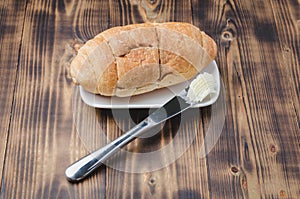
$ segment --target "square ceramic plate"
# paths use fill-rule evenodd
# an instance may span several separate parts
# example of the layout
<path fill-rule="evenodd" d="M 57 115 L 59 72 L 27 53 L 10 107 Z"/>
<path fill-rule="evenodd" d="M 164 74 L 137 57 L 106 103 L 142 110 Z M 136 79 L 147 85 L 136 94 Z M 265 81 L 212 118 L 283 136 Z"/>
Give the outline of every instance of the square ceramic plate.
<path fill-rule="evenodd" d="M 158 108 L 162 106 L 175 95 L 185 88 L 194 79 L 172 86 L 165 88 L 160 89 L 147 93 L 135 96 L 122 98 L 118 97 L 108 97 L 94 94 L 86 91 L 80 86 L 80 94 L 83 101 L 90 106 L 97 108 L 117 109 L 130 108 Z M 200 73 L 206 72 L 211 74 L 215 77 L 217 84 L 217 92 L 212 94 L 210 100 L 204 101 L 200 104 L 199 104 L 194 107 L 201 107 L 209 105 L 216 101 L 218 97 L 220 89 L 220 77 L 218 67 L 215 61 L 212 61 L 208 66 L 203 69 Z"/>

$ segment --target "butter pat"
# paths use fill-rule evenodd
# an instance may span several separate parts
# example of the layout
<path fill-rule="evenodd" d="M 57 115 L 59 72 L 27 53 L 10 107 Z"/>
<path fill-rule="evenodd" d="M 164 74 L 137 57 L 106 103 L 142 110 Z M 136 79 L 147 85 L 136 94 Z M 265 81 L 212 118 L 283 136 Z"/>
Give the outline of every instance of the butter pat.
<path fill-rule="evenodd" d="M 204 73 L 199 75 L 191 82 L 187 95 L 188 99 L 193 102 L 201 102 L 212 93 L 216 93 L 216 89 L 217 83 L 213 75 L 205 72 Z"/>

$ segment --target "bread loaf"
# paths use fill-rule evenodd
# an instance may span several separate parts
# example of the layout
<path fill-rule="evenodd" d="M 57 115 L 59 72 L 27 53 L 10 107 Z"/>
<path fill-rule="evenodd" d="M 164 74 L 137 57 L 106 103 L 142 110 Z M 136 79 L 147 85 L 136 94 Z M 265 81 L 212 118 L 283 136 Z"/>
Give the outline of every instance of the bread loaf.
<path fill-rule="evenodd" d="M 122 97 L 140 94 L 179 83 L 190 79 L 196 75 L 199 71 L 210 63 L 215 57 L 217 52 L 217 48 L 214 40 L 194 26 L 188 23 L 169 22 L 167 23 L 149 23 L 137 24 L 111 28 L 97 35 L 92 39 L 88 41 L 79 49 L 78 53 L 71 63 L 70 70 L 70 74 L 74 82 L 79 84 L 86 90 L 93 93 L 108 96 L 118 96 Z"/>

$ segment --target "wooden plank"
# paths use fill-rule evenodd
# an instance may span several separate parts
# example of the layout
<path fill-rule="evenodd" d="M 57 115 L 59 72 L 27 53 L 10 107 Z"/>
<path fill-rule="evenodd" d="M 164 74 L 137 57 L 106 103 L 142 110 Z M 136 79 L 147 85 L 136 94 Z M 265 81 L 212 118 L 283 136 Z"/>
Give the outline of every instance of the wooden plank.
<path fill-rule="evenodd" d="M 290 161 L 289 157 L 299 154 L 299 127 L 297 124 L 295 108 L 292 102 L 287 99 L 292 99 L 296 100 L 297 96 L 296 92 L 291 93 L 289 89 L 294 87 L 294 82 L 289 82 L 289 71 L 296 67 L 297 57 L 291 59 L 292 64 L 287 66 L 280 56 L 284 52 L 280 46 L 285 45 L 284 38 L 287 37 L 295 38 L 295 31 L 285 31 L 282 35 L 282 29 L 275 28 L 280 26 L 277 18 L 285 18 L 285 23 L 291 23 L 290 12 L 287 4 L 277 3 L 278 7 L 274 7 L 274 4 L 270 1 L 259 6 L 255 4 L 247 10 L 243 13 L 254 20 L 248 20 L 248 30 L 254 30 L 253 32 L 249 31 L 256 39 L 251 45 L 252 49 L 250 52 L 256 55 L 252 61 L 247 60 L 243 61 L 248 67 L 243 66 L 243 71 L 240 70 L 240 75 L 245 77 L 245 93 L 249 94 L 245 103 L 249 110 L 249 120 L 253 125 L 250 132 L 256 151 L 255 159 L 257 163 L 258 169 L 257 175 L 260 183 L 261 197 L 272 197 L 270 196 L 293 198 L 299 194 L 299 190 L 297 186 L 299 183 L 299 167 L 298 172 L 287 168 L 295 168 L 295 165 L 299 165 L 299 156 Z M 252 12 L 265 13 L 252 17 L 248 15 Z M 248 45 L 244 45 L 245 53 Z M 268 32 L 268 36 L 264 36 L 266 32 Z M 242 2 L 236 6 L 239 7 Z"/>
<path fill-rule="evenodd" d="M 294 28 L 296 22 L 290 14 L 292 6 L 285 3 L 264 2 L 259 5 L 251 1 L 229 1 L 209 7 L 216 9 L 218 18 L 214 21 L 206 23 L 206 19 L 213 19 L 206 15 L 198 22 L 208 26 L 215 25 L 214 29 L 220 34 L 217 38 L 219 48 L 218 61 L 227 92 L 228 106 L 228 116 L 224 131 L 217 146 L 208 157 L 209 177 L 211 185 L 211 198 L 217 198 L 297 198 L 299 194 L 299 156 L 294 154 L 299 154 L 299 117 L 297 113 L 300 109 L 295 107 L 295 103 L 299 104 L 298 99 L 299 95 L 294 86 L 299 77 L 299 72 L 297 52 L 297 32 Z M 280 46 L 284 45 L 288 37 L 290 49 L 289 54 L 290 64 L 285 63 L 281 56 L 286 54 Z M 206 13 L 201 4 L 194 1 L 196 8 L 201 13 Z M 289 24 L 287 29 L 282 27 L 282 23 Z"/>
<path fill-rule="evenodd" d="M 234 126 L 237 119 L 244 123 L 245 129 L 247 126 L 247 120 L 241 115 L 233 120 L 231 115 L 236 113 L 245 112 L 241 102 L 241 98 L 237 98 L 237 94 L 241 96 L 241 89 L 239 85 L 238 79 L 233 70 L 231 61 L 238 57 L 238 52 L 237 45 L 232 40 L 233 34 L 236 34 L 236 28 L 230 23 L 227 24 L 227 16 L 233 15 L 230 6 L 220 1 L 205 1 L 207 2 L 192 1 L 193 13 L 194 19 L 194 23 L 204 30 L 216 40 L 219 49 L 216 59 L 220 70 L 222 79 L 225 85 L 225 91 L 227 103 L 226 104 L 227 113 L 225 125 L 219 140 L 211 152 L 207 155 L 207 173 L 209 181 L 207 182 L 209 187 L 210 198 L 243 198 L 243 190 L 240 185 L 240 180 L 231 172 L 231 168 L 238 168 L 238 164 L 239 160 L 237 148 L 238 142 L 236 139 L 236 134 L 239 130 Z M 221 35 L 225 33 L 228 37 L 228 40 L 223 41 Z M 230 103 L 230 100 L 235 100 L 235 102 Z M 227 29 L 224 28 L 228 25 Z"/>
<path fill-rule="evenodd" d="M 11 114 L 11 123 L 9 125 L 12 95 L 7 95 L 8 106 L 4 105 L 4 128 L 9 130 L 9 138 L 6 146 L 7 133 L 2 141 L 0 155 L 4 156 L 4 149 L 7 148 L 2 176 L 1 197 L 6 198 L 297 198 L 299 194 L 299 149 L 299 91 L 297 87 L 299 80 L 299 26 L 296 1 L 283 2 L 265 1 L 258 4 L 254 1 L 156 1 L 136 0 L 92 1 L 29 1 L 25 9 L 20 9 L 26 4 L 13 4 L 21 6 L 6 6 L 10 9 L 22 10 L 25 19 L 21 45 L 19 62 L 14 59 L 5 59 L 7 53 L 1 56 L 5 63 L 19 63 L 19 72 L 16 64 L 9 72 L 1 68 L 1 78 L 8 78 L 8 86 L 2 82 L 0 88 L 9 90 L 15 86 L 14 107 Z M 186 113 L 189 120 L 183 122 L 181 116 L 176 117 L 161 126 L 158 134 L 152 138 L 138 139 L 124 149 L 137 154 L 131 158 L 123 157 L 113 166 L 122 166 L 133 172 L 123 172 L 109 167 L 103 168 L 81 184 L 69 184 L 64 177 L 64 170 L 69 164 L 105 142 L 95 134 L 87 140 L 89 132 L 101 129 L 109 139 L 115 138 L 134 125 L 129 120 L 126 111 L 116 115 L 113 111 L 94 109 L 84 105 L 67 76 L 66 62 L 72 57 L 72 52 L 66 51 L 74 43 L 73 39 L 83 42 L 109 27 L 146 21 L 156 22 L 167 21 L 183 21 L 192 22 L 217 40 L 219 49 L 217 60 L 226 89 L 227 107 L 227 114 L 225 127 L 217 144 L 205 159 L 198 157 L 211 117 L 211 107 L 205 108 L 196 114 L 191 110 Z M 139 162 L 136 156 L 140 153 L 146 153 L 169 145 L 174 153 L 158 153 L 157 160 L 166 163 L 168 158 L 180 153 L 183 146 L 194 136 L 196 132 L 195 140 L 179 159 L 165 167 L 154 171 L 148 169 L 151 162 Z M 136 123 L 147 116 L 149 110 L 131 110 L 131 117 Z M 17 51 L 19 43 L 5 32 L 3 42 L 14 42 L 13 52 Z M 7 24 L 8 18 L 21 17 L 15 13 L 6 18 L 1 16 L 0 24 Z M 5 29 L 20 36 L 23 29 L 18 26 L 15 30 Z M 141 173 L 133 173 L 136 166 L 145 170 Z M 174 142 L 175 137 L 181 135 L 179 143 Z M 18 71 L 16 86 L 14 79 Z M 73 124 L 73 113 L 76 120 Z"/>
<path fill-rule="evenodd" d="M 12 107 L 13 103 L 13 97 L 18 67 L 19 50 L 21 41 L 24 20 L 25 8 L 25 2 L 3 1 L 0 4 L 0 36 L 0 78 L 1 78 L 0 85 L 0 107 L 1 111 L 0 118 L 0 130 L 1 128 L 0 137 L 0 177 L 2 180 L 2 173 L 7 142 L 10 123 Z M 0 187 L 2 187 L 2 182 L 0 182 Z"/>
<path fill-rule="evenodd" d="M 71 163 L 88 152 L 77 134 L 73 123 L 72 100 L 73 85 L 67 74 L 66 62 L 72 57 L 72 53 L 66 51 L 73 43 L 73 37 L 81 39 L 92 36 L 93 30 L 101 27 L 97 20 L 107 18 L 106 12 L 99 12 L 103 15 L 94 16 L 100 9 L 105 10 L 106 0 L 99 4 L 95 2 L 59 1 L 32 1 L 27 3 L 20 55 L 19 68 L 14 99 L 14 107 L 12 115 L 2 180 L 1 198 L 103 198 L 105 194 L 105 172 L 91 178 L 87 183 L 74 185 L 67 181 L 64 174 L 66 167 Z M 85 12 L 84 22 L 80 20 Z"/>

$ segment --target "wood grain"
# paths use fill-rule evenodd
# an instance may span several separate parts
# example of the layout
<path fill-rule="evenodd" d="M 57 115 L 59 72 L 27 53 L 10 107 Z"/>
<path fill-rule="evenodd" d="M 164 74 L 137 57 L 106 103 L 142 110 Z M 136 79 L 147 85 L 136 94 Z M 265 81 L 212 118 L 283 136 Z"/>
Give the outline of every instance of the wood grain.
<path fill-rule="evenodd" d="M 9 138 L 7 145 L 1 190 L 1 198 L 83 198 L 90 197 L 101 198 L 105 185 L 104 179 L 105 175 L 99 175 L 86 184 L 72 185 L 65 179 L 64 172 L 67 166 L 73 161 L 87 153 L 78 136 L 72 118 L 72 83 L 67 77 L 67 71 L 64 62 L 68 54 L 64 51 L 73 41 L 73 18 L 75 14 L 74 9 L 80 5 L 72 1 L 64 1 L 59 3 L 47 1 L 35 1 L 27 4 L 19 61 L 19 68 L 17 78 L 16 89 L 14 93 L 14 108 L 12 113 Z"/>
<path fill-rule="evenodd" d="M 233 197 L 254 198 L 283 197 L 296 198 L 299 193 L 296 181 L 299 175 L 299 170 L 295 169 L 295 165 L 299 165 L 299 157 L 292 161 L 281 158 L 290 157 L 299 152 L 299 127 L 296 120 L 297 116 L 293 104 L 288 100 L 298 95 L 295 93 L 289 96 L 290 89 L 293 83 L 289 87 L 286 80 L 295 66 L 288 67 L 282 64 L 282 59 L 273 55 L 282 55 L 282 51 L 277 44 L 281 42 L 277 33 L 283 31 L 274 29 L 277 22 L 273 17 L 273 12 L 279 12 L 280 8 L 271 10 L 270 1 L 255 7 L 251 2 L 227 1 L 226 3 L 219 5 L 219 30 L 220 34 L 218 42 L 220 56 L 218 56 L 221 70 L 228 92 L 228 101 L 229 110 L 225 130 L 216 149 L 208 158 L 209 169 L 221 171 L 210 173 L 210 181 L 216 182 L 212 188 L 212 196 L 216 198 L 221 197 L 220 193 Z M 288 15 L 290 12 L 281 12 L 278 16 Z M 285 181 L 286 175 L 290 175 L 290 181 Z M 228 188 L 224 191 L 224 184 L 229 184 Z M 292 31 L 286 34 L 294 35 L 296 31 Z M 290 140 L 283 145 L 282 140 Z M 283 121 L 282 117 L 286 117 L 287 121 Z M 293 167 L 286 171 L 285 167 Z M 262 15 L 250 13 L 265 13 Z"/>
<path fill-rule="evenodd" d="M 1 79 L 0 84 L 0 107 L 1 111 L 0 118 L 0 127 L 1 131 L 0 136 L 0 176 L 2 180 L 2 175 L 4 159 L 9 133 L 10 122 L 13 105 L 15 84 L 16 80 L 19 61 L 18 59 L 23 27 L 24 19 L 24 9 L 26 5 L 24 2 L 19 2 L 15 3 L 11 1 L 0 2 L 0 13 L 1 17 L 0 22 L 0 64 L 0 75 Z M 0 181 L 0 188 L 2 183 Z"/>
<path fill-rule="evenodd" d="M 32 0 L 24 2 L 10 0 L 0 2 L 0 66 L 1 71 L 0 92 L 0 107 L 2 111 L 0 123 L 1 132 L 0 136 L 1 198 L 256 198 L 300 198 L 300 169 L 299 56 L 299 1 L 265 1 L 261 2 L 237 0 L 219 1 L 197 0 L 183 1 L 167 0 L 53 1 Z M 119 136 L 147 116 L 150 110 L 146 109 L 134 110 L 116 110 L 95 109 L 86 105 L 81 101 L 78 90 L 71 82 L 68 76 L 68 64 L 74 55 L 73 46 L 77 43 L 83 43 L 105 29 L 116 26 L 144 22 L 164 22 L 167 21 L 183 21 L 192 23 L 199 27 L 216 40 L 218 47 L 217 61 L 225 89 L 224 94 L 226 98 L 226 120 L 221 136 L 211 152 L 204 159 L 198 156 L 211 124 L 214 132 L 218 130 L 218 121 L 213 120 L 212 106 L 200 109 L 193 109 L 168 121 L 157 128 L 156 136 L 145 138 L 139 138 L 122 150 L 133 153 L 133 156 L 116 156 L 121 161 L 115 161 L 112 166 L 102 167 L 89 178 L 78 184 L 69 183 L 63 175 L 67 166 L 90 151 Z M 153 162 L 137 161 L 138 154 L 158 151 L 156 160 L 165 164 L 165 167 L 155 170 L 149 169 Z M 113 168 L 113 165 L 123 167 L 132 172 L 123 172 Z M 159 150 L 167 146 L 172 150 L 167 154 Z M 176 161 L 168 163 L 169 158 L 181 154 Z M 141 173 L 133 172 L 137 167 L 145 171 Z M 101 139 L 99 132 L 105 135 L 106 139 Z M 205 149 L 209 150 L 208 143 L 204 143 Z M 180 154 L 187 144 L 187 150 Z M 194 138 L 192 144 L 187 143 Z"/>

